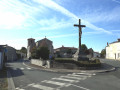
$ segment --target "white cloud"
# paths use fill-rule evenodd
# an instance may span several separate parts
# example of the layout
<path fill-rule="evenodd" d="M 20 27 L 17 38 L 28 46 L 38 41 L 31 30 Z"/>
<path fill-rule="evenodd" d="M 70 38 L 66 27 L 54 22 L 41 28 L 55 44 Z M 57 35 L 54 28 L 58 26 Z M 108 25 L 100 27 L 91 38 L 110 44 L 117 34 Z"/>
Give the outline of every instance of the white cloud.
<path fill-rule="evenodd" d="M 100 32 L 96 31 L 98 32 L 86 32 L 82 34 L 87 35 L 91 35 L 96 34 L 94 35 L 99 34 L 103 33 L 104 32 Z"/>
<path fill-rule="evenodd" d="M 27 41 L 27 39 L 16 39 L 12 40 L 4 39 L 5 40 L 1 39 L 0 41 L 0 45 L 4 45 L 8 44 L 6 45 L 11 46 L 17 49 L 21 49 L 21 47 L 27 47 L 26 43 Z M 21 42 L 22 42 L 22 43 L 21 44 Z"/>
<path fill-rule="evenodd" d="M 116 2 L 120 4 L 120 1 L 116 0 L 111 0 L 115 2 Z"/>
<path fill-rule="evenodd" d="M 29 5 L 22 2 L 18 0 L 1 0 L 0 3 L 0 30 L 1 28 L 4 29 L 11 29 L 16 28 L 14 29 L 22 28 L 26 26 L 30 26 L 37 23 L 37 21 L 34 17 L 34 16 L 39 13 L 43 13 L 47 10 L 41 5 L 42 6 L 34 6 L 33 4 L 29 4 Z"/>
<path fill-rule="evenodd" d="M 23 17 L 23 16 L 19 14 L 19 15 L 9 12 L 4 12 L 6 13 L 0 12 L 0 27 L 2 28 L 9 29 L 13 27 L 17 27 L 21 26 L 25 19 L 25 17 Z"/>
<path fill-rule="evenodd" d="M 116 32 L 120 32 L 120 30 L 111 30 L 109 31 Z"/>
<path fill-rule="evenodd" d="M 120 16 L 119 18 L 120 14 L 120 11 L 119 13 L 120 7 L 116 7 L 110 10 L 106 11 L 102 9 L 93 10 L 87 9 L 82 12 L 85 14 L 81 15 L 81 17 L 90 22 L 94 23 L 98 22 L 96 23 L 100 22 L 98 23 L 105 22 L 103 23 L 107 22 L 111 22 L 109 21 L 114 22 L 115 22 L 120 20 Z"/>
<path fill-rule="evenodd" d="M 60 21 L 55 21 L 53 17 L 53 20 L 51 19 L 46 20 L 44 19 L 40 21 L 37 19 L 36 19 L 34 15 L 40 14 L 37 12 L 45 13 L 46 8 L 43 6 L 45 6 L 52 9 L 60 12 L 69 17 L 73 19 L 72 24 L 75 20 L 76 22 L 79 18 L 74 14 L 69 11 L 63 7 L 54 2 L 55 1 L 49 0 L 33 0 L 34 2 L 38 2 L 36 3 L 40 5 L 34 5 L 28 1 L 25 1 L 30 4 L 27 4 L 17 0 L 1 0 L 0 3 L 1 3 L 0 8 L 0 28 L 12 29 L 13 28 L 21 28 L 30 27 L 34 25 L 40 24 L 44 26 L 39 28 L 42 30 L 49 30 L 47 29 L 51 30 L 63 27 L 66 27 L 70 25 L 70 23 L 68 22 L 62 21 L 58 22 Z M 102 28 L 100 28 L 94 25 L 87 21 L 82 19 L 82 23 L 86 24 L 86 26 L 94 30 L 101 31 L 106 33 L 111 34 L 111 32 L 106 30 Z M 47 28 L 45 25 L 43 24 L 47 24 Z M 51 20 L 52 22 L 52 23 L 50 22 Z"/>
<path fill-rule="evenodd" d="M 71 26 L 71 22 L 70 24 L 69 21 L 66 21 L 62 19 L 58 21 L 57 20 L 56 17 L 49 19 L 43 19 L 37 22 L 42 26 L 38 29 L 41 30 L 56 30 L 57 29 L 66 27 Z"/>
<path fill-rule="evenodd" d="M 32 0 L 47 7 L 60 12 L 67 16 L 68 16 L 74 20 L 78 20 L 80 18 L 78 17 L 74 14 L 69 11 L 63 7 L 54 2 L 55 1 L 49 0 Z M 106 30 L 102 28 L 100 28 L 94 25 L 87 21 L 82 19 L 82 21 L 85 25 L 86 23 L 86 26 L 90 28 L 95 30 L 104 32 L 108 34 L 111 34 L 111 32 Z"/>
<path fill-rule="evenodd" d="M 57 11 L 59 11 L 64 14 L 72 18 L 77 19 L 78 19 L 78 17 L 72 13 L 68 11 L 68 10 L 61 6 L 55 3 L 54 1 L 50 0 L 32 0 L 38 3 L 42 4 L 48 7 Z"/>
<path fill-rule="evenodd" d="M 45 30 L 54 30 L 60 28 L 68 27 L 70 24 L 71 23 L 64 21 L 66 20 L 59 20 L 59 22 L 56 18 L 46 19 L 45 19 L 40 18 L 39 20 L 37 16 L 36 18 L 36 15 L 40 17 L 47 13 L 47 8 L 42 5 L 35 5 L 32 3 L 28 1 L 24 1 L 27 3 L 22 2 L 18 0 L 1 0 L 0 3 L 1 4 L 0 7 L 0 29 L 14 30 L 19 29 L 17 30 L 23 29 L 21 30 L 28 28 L 33 27 L 31 26 L 35 27 L 33 26 L 37 27 L 36 26 L 38 27 L 34 29 Z"/>

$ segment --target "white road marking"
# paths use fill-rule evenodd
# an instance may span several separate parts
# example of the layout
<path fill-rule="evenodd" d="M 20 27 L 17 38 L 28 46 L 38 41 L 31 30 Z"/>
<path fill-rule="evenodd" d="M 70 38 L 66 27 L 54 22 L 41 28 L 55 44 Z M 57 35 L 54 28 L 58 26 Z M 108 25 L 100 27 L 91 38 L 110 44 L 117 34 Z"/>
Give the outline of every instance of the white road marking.
<path fill-rule="evenodd" d="M 72 73 L 75 74 L 86 75 L 97 75 L 94 73 Z"/>
<path fill-rule="evenodd" d="M 30 86 L 35 85 L 35 83 L 32 83 L 27 86 Z"/>
<path fill-rule="evenodd" d="M 24 90 L 26 89 L 21 89 L 18 87 L 17 86 L 16 90 Z"/>
<path fill-rule="evenodd" d="M 53 78 L 51 79 L 58 80 L 59 80 L 71 82 L 78 82 L 76 80 L 72 80 L 63 78 Z"/>
<path fill-rule="evenodd" d="M 91 90 L 80 86 L 79 86 L 72 84 L 70 85 L 74 86 L 85 90 Z"/>
<path fill-rule="evenodd" d="M 23 66 L 24 65 L 27 67 L 34 68 L 32 69 L 37 69 L 37 68 L 27 65 L 23 62 Z"/>
<path fill-rule="evenodd" d="M 24 68 L 19 68 L 22 70 L 24 70 Z"/>
<path fill-rule="evenodd" d="M 44 90 L 54 90 L 54 88 L 49 87 L 37 84 L 33 85 L 29 85 L 32 87 L 33 87 Z"/>
<path fill-rule="evenodd" d="M 66 85 L 68 83 L 63 83 L 54 81 L 50 81 L 44 80 L 46 81 L 41 81 L 43 82 L 52 84 L 62 86 Z"/>
<path fill-rule="evenodd" d="M 86 79 L 86 77 L 80 78 L 80 77 L 68 76 L 61 76 L 59 77 L 69 78 L 73 79 L 82 80 Z"/>
<path fill-rule="evenodd" d="M 80 86 L 78 86 L 71 83 L 78 82 L 81 80 L 85 80 L 87 77 L 91 77 L 93 75 L 97 75 L 94 73 L 86 73 L 86 70 L 85 72 L 77 73 L 69 74 L 65 76 L 61 76 L 58 78 L 52 78 L 52 80 L 48 80 L 40 81 L 44 83 L 52 84 L 60 86 L 61 87 L 55 88 L 54 88 L 42 85 L 33 83 L 28 85 L 28 86 L 40 89 L 45 90 L 60 90 L 60 88 L 65 87 L 71 86 L 71 85 L 79 88 L 85 90 L 91 90 Z M 29 69 L 33 69 L 31 68 L 38 69 L 27 65 L 23 62 L 23 65 L 28 66 L 25 68 Z M 58 80 L 67 81 L 70 83 L 63 83 L 65 82 L 61 83 L 63 82 L 53 81 L 54 80 Z M 21 90 L 25 90 L 23 89 L 18 89 Z M 22 67 L 21 69 L 23 69 Z"/>
<path fill-rule="evenodd" d="M 28 67 L 27 67 L 27 69 L 32 69 Z"/>
<path fill-rule="evenodd" d="M 15 88 L 18 89 L 19 89 L 19 87 Z"/>
<path fill-rule="evenodd" d="M 73 86 L 79 88 L 83 90 L 91 90 L 80 86 L 78 86 L 73 84 L 71 84 L 75 82 L 75 83 L 80 81 L 81 80 L 85 80 L 87 78 L 93 76 L 91 75 L 95 75 L 96 74 L 88 73 L 72 73 L 74 74 L 69 74 L 65 76 L 61 76 L 58 78 L 52 78 L 52 80 L 47 80 L 41 81 L 43 84 L 46 83 L 61 86 L 57 88 L 54 88 L 47 86 L 42 85 L 33 83 L 28 85 L 28 86 L 40 89 L 45 90 L 59 90 L 63 87 Z M 54 80 L 68 81 L 67 83 L 63 82 L 56 81 Z"/>
<path fill-rule="evenodd" d="M 81 77 L 91 77 L 91 75 L 86 76 L 82 75 L 70 74 L 68 74 L 68 76 L 72 76 Z"/>

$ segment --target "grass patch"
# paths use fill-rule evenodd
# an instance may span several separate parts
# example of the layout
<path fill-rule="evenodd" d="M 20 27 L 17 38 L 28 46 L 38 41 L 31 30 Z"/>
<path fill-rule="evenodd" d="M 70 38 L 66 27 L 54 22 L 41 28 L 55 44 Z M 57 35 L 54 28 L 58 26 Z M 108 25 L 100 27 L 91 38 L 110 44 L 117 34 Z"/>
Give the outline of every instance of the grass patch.
<path fill-rule="evenodd" d="M 5 68 L 2 69 L 4 70 L 0 70 L 0 90 L 8 90 L 8 86 L 7 77 L 7 69 Z"/>

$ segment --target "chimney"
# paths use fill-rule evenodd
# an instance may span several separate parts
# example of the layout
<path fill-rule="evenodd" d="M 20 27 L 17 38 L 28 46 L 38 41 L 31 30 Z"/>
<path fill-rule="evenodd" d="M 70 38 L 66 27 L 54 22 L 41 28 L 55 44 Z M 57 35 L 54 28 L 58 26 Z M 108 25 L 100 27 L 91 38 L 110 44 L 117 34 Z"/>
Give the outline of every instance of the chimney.
<path fill-rule="evenodd" d="M 120 42 L 120 38 L 119 37 L 118 42 Z"/>

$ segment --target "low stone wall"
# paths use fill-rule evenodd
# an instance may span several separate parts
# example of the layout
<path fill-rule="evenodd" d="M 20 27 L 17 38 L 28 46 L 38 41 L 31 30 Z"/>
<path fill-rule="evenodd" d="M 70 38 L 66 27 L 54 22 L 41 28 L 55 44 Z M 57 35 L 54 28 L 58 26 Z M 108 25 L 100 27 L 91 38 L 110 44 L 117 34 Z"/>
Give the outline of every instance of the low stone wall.
<path fill-rule="evenodd" d="M 35 59 L 31 59 L 31 64 L 37 65 L 38 66 L 42 66 L 43 68 L 43 66 L 47 68 L 51 68 L 50 61 L 51 60 L 45 60 Z"/>
<path fill-rule="evenodd" d="M 79 67 L 73 63 L 61 63 L 53 61 L 52 64 L 52 68 L 61 69 L 77 69 Z"/>
<path fill-rule="evenodd" d="M 41 66 L 46 68 L 56 68 L 56 69 L 77 69 L 77 70 L 83 69 L 83 70 L 93 70 L 93 69 L 99 69 L 101 67 L 101 65 L 98 66 L 98 65 L 97 66 L 94 65 L 94 66 L 83 66 L 76 63 L 75 63 L 75 61 L 72 61 L 70 60 L 70 61 L 67 61 L 65 60 L 65 61 L 64 60 L 60 60 L 60 61 L 58 60 L 58 61 L 50 61 L 50 60 L 31 59 L 31 64 L 37 65 L 37 66 Z M 64 61 L 64 62 L 63 61 Z M 66 61 L 66 62 L 65 61 Z"/>
<path fill-rule="evenodd" d="M 75 61 L 71 60 L 57 60 L 52 62 L 51 61 L 51 66 L 52 68 L 61 69 L 74 69 L 81 70 L 79 69 L 85 70 L 89 70 L 100 69 L 101 68 L 101 64 L 93 64 L 89 65 L 85 64 L 81 64 Z"/>

